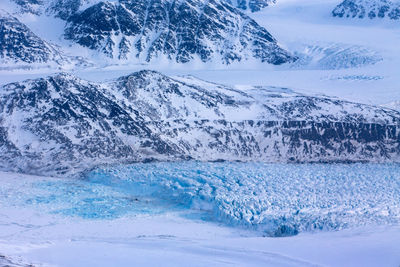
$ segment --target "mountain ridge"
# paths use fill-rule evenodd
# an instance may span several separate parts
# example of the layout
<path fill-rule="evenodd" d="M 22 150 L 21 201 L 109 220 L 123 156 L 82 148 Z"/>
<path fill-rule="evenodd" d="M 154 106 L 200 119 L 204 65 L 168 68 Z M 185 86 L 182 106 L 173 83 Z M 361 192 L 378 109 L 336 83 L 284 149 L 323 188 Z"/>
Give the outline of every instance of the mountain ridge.
<path fill-rule="evenodd" d="M 103 84 L 85 81 L 68 74 L 63 74 L 1 86 L 0 99 L 0 150 L 3 156 L 0 162 L 0 169 L 50 175 L 59 175 L 89 169 L 102 164 L 119 164 L 130 162 L 195 160 L 206 161 L 225 160 L 234 161 L 291 162 L 400 162 L 400 113 L 393 110 L 322 97 L 313 97 L 263 88 L 257 88 L 248 92 L 241 92 L 226 86 L 212 84 L 192 78 L 172 78 L 153 71 L 140 71 Z"/>
<path fill-rule="evenodd" d="M 380 18 L 388 18 L 394 20 L 400 20 L 400 2 L 396 1 L 384 0 L 345 0 L 335 8 L 332 12 L 333 16 L 337 17 L 358 18 L 365 18 L 367 17 L 371 19 Z"/>

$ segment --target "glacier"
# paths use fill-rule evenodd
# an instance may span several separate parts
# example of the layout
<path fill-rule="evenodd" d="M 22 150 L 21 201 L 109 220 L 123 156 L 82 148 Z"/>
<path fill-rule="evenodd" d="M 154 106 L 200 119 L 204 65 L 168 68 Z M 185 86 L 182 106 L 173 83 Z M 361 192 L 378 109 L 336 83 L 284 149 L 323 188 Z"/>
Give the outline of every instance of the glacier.
<path fill-rule="evenodd" d="M 187 208 L 208 212 L 207 219 L 223 222 L 229 225 L 242 226 L 253 228 L 269 236 L 283 236 L 292 235 L 305 231 L 328 230 L 338 230 L 350 227 L 372 224 L 395 223 L 400 221 L 400 202 L 398 198 L 400 194 L 400 165 L 396 164 L 381 165 L 377 164 L 283 164 L 248 163 L 219 163 L 182 162 L 178 163 L 162 163 L 136 164 L 114 168 L 102 168 L 89 173 L 86 178 L 91 182 L 119 187 L 123 189 L 127 188 L 138 197 L 152 197 Z"/>
<path fill-rule="evenodd" d="M 95 220 L 112 220 L 126 216 L 149 215 L 177 212 L 184 216 L 241 228 L 254 231 L 260 235 L 277 237 L 295 235 L 302 232 L 330 231 L 365 226 L 392 225 L 400 222 L 400 164 L 279 164 L 227 162 L 201 163 L 192 162 L 158 163 L 144 163 L 100 168 L 83 173 L 80 179 L 62 179 L 34 180 L 29 191 L 25 190 L 23 181 L 3 186 L 0 190 L 0 201 L 5 202 L 13 202 L 17 206 L 39 208 L 49 213 Z"/>

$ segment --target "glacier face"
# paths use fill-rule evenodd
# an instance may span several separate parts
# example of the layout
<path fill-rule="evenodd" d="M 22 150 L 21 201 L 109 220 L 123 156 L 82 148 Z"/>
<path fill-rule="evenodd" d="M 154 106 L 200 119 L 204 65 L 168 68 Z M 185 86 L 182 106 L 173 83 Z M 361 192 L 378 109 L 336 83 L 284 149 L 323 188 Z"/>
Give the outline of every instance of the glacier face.
<path fill-rule="evenodd" d="M 49 179 L 44 177 L 30 180 L 17 179 L 12 183 L 6 183 L 0 189 L 0 202 L 11 203 L 16 207 L 32 207 L 48 213 L 94 220 L 109 220 L 129 216 L 169 213 L 177 213 L 187 217 L 247 228 L 268 236 L 283 236 L 294 235 L 301 232 L 327 231 L 366 226 L 374 226 L 398 223 L 400 219 L 399 197 L 400 189 L 400 173 L 398 164 L 292 164 L 176 162 L 178 163 L 153 163 L 124 165 L 97 169 L 86 173 L 82 179 Z"/>
<path fill-rule="evenodd" d="M 162 163 L 140 164 L 95 170 L 87 175 L 88 182 L 128 189 L 133 195 L 150 197 L 177 204 L 184 207 L 208 212 L 206 219 L 220 221 L 235 226 L 240 225 L 261 231 L 270 236 L 282 236 L 293 235 L 304 231 L 327 230 L 336 230 L 367 225 L 378 225 L 384 223 L 398 223 L 400 218 L 399 198 L 400 190 L 399 184 L 400 178 L 399 165 L 359 164 L 273 164 L 251 163 L 208 163 L 189 162 L 185 163 Z"/>
<path fill-rule="evenodd" d="M 284 88 L 258 87 L 242 92 L 223 85 L 206 82 L 189 76 L 172 78 L 153 71 L 141 71 L 104 83 L 89 82 L 67 74 L 63 74 L 2 86 L 0 92 L 0 149 L 2 153 L 1 166 L 3 170 L 15 170 L 29 173 L 59 175 L 75 170 L 79 171 L 108 163 L 156 160 L 174 160 L 195 159 L 204 161 L 229 160 L 275 162 L 335 162 L 339 161 L 400 162 L 400 147 L 399 112 L 389 109 L 343 101 L 333 98 L 301 95 Z"/>
<path fill-rule="evenodd" d="M 394 1 L 388 0 L 345 0 L 335 8 L 332 12 L 334 16 L 340 17 L 363 18 L 367 17 L 371 19 L 378 18 L 383 18 L 387 17 L 394 20 L 400 20 L 400 2 L 395 0 Z"/>

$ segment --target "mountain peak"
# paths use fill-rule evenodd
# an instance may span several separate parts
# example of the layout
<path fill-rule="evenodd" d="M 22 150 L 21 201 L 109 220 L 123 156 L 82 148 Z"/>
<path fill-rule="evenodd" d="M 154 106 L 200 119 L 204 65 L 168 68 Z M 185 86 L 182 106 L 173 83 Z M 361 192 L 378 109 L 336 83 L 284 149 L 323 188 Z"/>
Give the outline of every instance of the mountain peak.
<path fill-rule="evenodd" d="M 365 18 L 367 17 L 371 19 L 378 18 L 383 18 L 387 17 L 394 20 L 400 20 L 400 1 L 392 0 L 345 0 L 340 4 L 332 11 L 333 15 L 338 17 L 359 18 Z"/>

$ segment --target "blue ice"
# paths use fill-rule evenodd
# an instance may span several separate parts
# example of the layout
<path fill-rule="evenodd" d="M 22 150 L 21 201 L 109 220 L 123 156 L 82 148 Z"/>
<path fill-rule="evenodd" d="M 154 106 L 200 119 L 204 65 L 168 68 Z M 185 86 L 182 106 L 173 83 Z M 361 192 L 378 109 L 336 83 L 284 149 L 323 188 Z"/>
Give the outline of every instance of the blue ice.
<path fill-rule="evenodd" d="M 93 219 L 110 219 L 143 213 L 159 213 L 174 210 L 199 212 L 204 219 L 229 225 L 254 229 L 271 236 L 293 235 L 303 231 L 334 230 L 365 225 L 398 223 L 400 219 L 400 165 L 394 164 L 291 164 L 179 162 L 175 163 L 150 163 L 100 168 L 86 174 L 85 180 L 55 181 L 35 184 L 46 193 L 26 199 L 26 204 L 46 205 L 51 208 L 51 212 Z"/>

